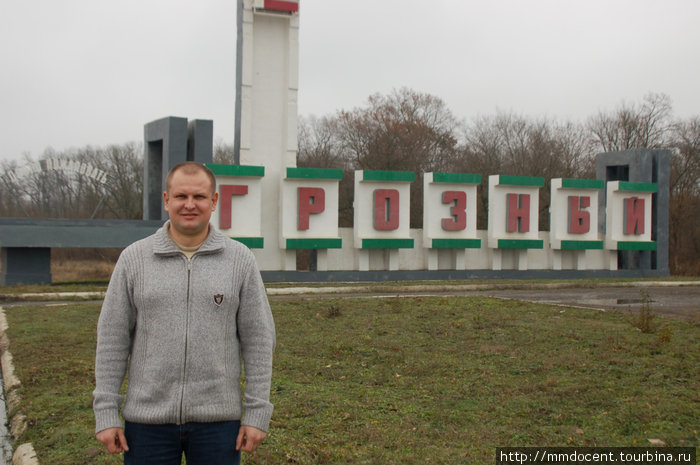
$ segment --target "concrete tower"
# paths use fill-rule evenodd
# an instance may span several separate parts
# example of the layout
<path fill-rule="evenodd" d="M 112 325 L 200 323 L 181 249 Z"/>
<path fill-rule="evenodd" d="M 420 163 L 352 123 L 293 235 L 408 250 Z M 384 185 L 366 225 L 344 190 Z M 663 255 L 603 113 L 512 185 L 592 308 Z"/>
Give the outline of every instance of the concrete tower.
<path fill-rule="evenodd" d="M 296 167 L 297 141 L 297 110 L 299 37 L 299 1 L 239 0 L 238 11 L 238 42 L 235 152 L 237 162 L 242 165 L 265 166 L 262 190 L 265 199 L 262 226 L 265 236 L 265 250 L 255 250 L 262 269 L 284 269 L 279 253 L 280 203 L 275 200 L 280 198 L 280 185 L 287 167 Z"/>

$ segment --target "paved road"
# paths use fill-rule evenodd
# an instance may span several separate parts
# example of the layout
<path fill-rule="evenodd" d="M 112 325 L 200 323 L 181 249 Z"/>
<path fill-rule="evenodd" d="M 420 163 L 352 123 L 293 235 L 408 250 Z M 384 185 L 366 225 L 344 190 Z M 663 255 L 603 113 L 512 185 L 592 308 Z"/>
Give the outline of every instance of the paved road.
<path fill-rule="evenodd" d="M 628 311 L 638 311 L 647 295 L 652 313 L 693 321 L 700 322 L 700 285 L 690 287 L 682 287 L 612 288 L 540 290 L 516 290 L 486 291 L 482 294 L 502 298 L 507 298 L 554 304 L 605 310 Z"/>
<path fill-rule="evenodd" d="M 462 289 L 458 287 L 447 287 L 434 291 L 425 286 L 414 286 L 392 290 L 351 292 L 351 288 L 336 288 L 334 293 L 328 287 L 323 293 L 319 293 L 317 288 L 308 288 L 310 293 L 301 295 L 316 298 L 386 297 L 399 296 L 413 296 L 480 295 L 506 299 L 514 299 L 552 304 L 603 310 L 628 311 L 638 311 L 646 295 L 650 300 L 651 309 L 653 313 L 691 321 L 700 322 L 700 285 L 680 286 L 657 285 L 646 285 L 642 287 L 612 287 L 608 286 L 592 288 L 565 288 L 530 289 L 526 288 L 510 289 Z M 270 300 L 299 298 L 300 294 L 287 294 L 284 289 L 270 295 Z"/>

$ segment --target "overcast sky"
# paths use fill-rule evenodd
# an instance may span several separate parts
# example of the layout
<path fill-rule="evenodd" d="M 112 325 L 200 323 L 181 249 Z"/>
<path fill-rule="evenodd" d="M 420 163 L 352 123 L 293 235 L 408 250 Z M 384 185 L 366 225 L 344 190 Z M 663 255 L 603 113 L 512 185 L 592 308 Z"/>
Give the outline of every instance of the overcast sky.
<path fill-rule="evenodd" d="M 405 87 L 442 97 L 457 118 L 468 120 L 480 115 L 490 115 L 502 110 L 529 116 L 584 121 L 590 116 L 613 109 L 623 101 L 638 102 L 651 91 L 670 95 L 677 118 L 700 115 L 700 0 L 301 0 L 299 114 L 320 116 L 364 105 L 369 94 Z M 59 150 L 91 144 L 100 146 L 142 140 L 144 123 L 170 115 L 214 120 L 214 139 L 232 144 L 234 125 L 236 26 L 236 0 L 0 0 L 0 159 L 19 159 L 25 151 L 37 159 L 48 146 Z"/>

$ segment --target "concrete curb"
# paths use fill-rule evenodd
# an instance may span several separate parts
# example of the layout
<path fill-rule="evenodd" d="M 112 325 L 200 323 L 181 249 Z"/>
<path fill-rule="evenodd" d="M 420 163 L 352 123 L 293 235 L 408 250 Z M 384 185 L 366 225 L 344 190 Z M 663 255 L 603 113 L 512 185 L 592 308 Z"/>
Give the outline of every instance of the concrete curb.
<path fill-rule="evenodd" d="M 5 396 L 8 413 L 18 408 L 21 399 L 18 390 L 21 384 L 15 373 L 12 356 L 9 350 L 10 341 L 6 333 L 8 326 L 5 314 L 4 308 L 0 306 L 0 366 L 4 383 Z M 31 443 L 24 443 L 15 448 L 12 458 L 12 465 L 39 465 L 38 459 Z M 26 416 L 17 409 L 10 419 L 10 434 L 14 440 L 23 434 L 27 427 L 27 423 Z"/>
<path fill-rule="evenodd" d="M 465 284 L 419 284 L 397 285 L 376 285 L 307 287 L 300 286 L 292 287 L 272 287 L 266 289 L 268 296 L 287 295 L 303 295 L 328 294 L 355 293 L 359 294 L 375 292 L 388 293 L 417 292 L 473 291 L 479 291 L 495 289 L 501 290 L 538 289 L 562 289 L 582 287 L 647 287 L 656 286 L 665 287 L 700 286 L 700 281 L 623 281 L 608 283 L 603 282 L 594 284 L 588 283 L 579 284 L 575 282 L 533 283 L 501 283 Z"/>
<path fill-rule="evenodd" d="M 31 443 L 25 443 L 18 447 L 13 455 L 12 465 L 39 465 L 38 459 Z"/>
<path fill-rule="evenodd" d="M 106 292 L 102 291 L 96 291 L 94 292 L 71 292 L 37 293 L 18 293 L 14 294 L 0 293 L 0 302 L 6 302 L 29 301 L 34 300 L 45 301 L 67 299 L 72 299 L 78 302 L 82 300 L 93 300 L 104 299 Z"/>

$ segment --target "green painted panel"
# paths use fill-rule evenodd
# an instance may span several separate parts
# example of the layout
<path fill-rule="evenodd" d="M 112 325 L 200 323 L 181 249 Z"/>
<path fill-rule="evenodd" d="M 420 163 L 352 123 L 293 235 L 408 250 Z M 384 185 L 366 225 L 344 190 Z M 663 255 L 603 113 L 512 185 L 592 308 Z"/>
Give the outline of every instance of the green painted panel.
<path fill-rule="evenodd" d="M 618 241 L 617 246 L 618 250 L 648 250 L 653 251 L 657 250 L 657 243 L 654 241 Z"/>
<path fill-rule="evenodd" d="M 362 239 L 362 249 L 387 249 L 410 248 L 414 248 L 414 239 Z"/>
<path fill-rule="evenodd" d="M 287 167 L 286 174 L 287 178 L 308 179 L 332 179 L 340 180 L 343 176 L 343 171 L 340 169 L 308 168 L 301 168 Z"/>
<path fill-rule="evenodd" d="M 619 181 L 619 190 L 626 191 L 658 192 L 658 187 L 656 183 L 631 182 Z"/>
<path fill-rule="evenodd" d="M 499 175 L 499 184 L 502 185 L 522 186 L 543 187 L 545 182 L 543 177 L 516 176 L 504 175 Z"/>
<path fill-rule="evenodd" d="M 604 180 L 582 179 L 575 179 L 564 178 L 562 181 L 562 187 L 565 188 L 591 189 L 600 189 L 604 188 L 605 184 Z"/>
<path fill-rule="evenodd" d="M 297 238 L 295 239 L 286 239 L 286 249 L 319 249 L 342 248 L 342 238 Z"/>
<path fill-rule="evenodd" d="M 249 248 L 253 248 L 262 249 L 264 245 L 264 237 L 230 237 L 233 239 L 244 244 Z"/>
<path fill-rule="evenodd" d="M 604 241 L 593 240 L 561 240 L 561 250 L 585 250 L 590 249 L 603 250 Z"/>
<path fill-rule="evenodd" d="M 363 181 L 379 181 L 402 182 L 413 182 L 415 178 L 415 173 L 411 172 L 403 171 L 385 171 L 363 170 Z"/>
<path fill-rule="evenodd" d="M 263 177 L 265 172 L 265 167 L 261 166 L 237 165 L 211 164 L 204 164 L 216 175 L 244 176 L 251 177 Z"/>
<path fill-rule="evenodd" d="M 446 173 L 434 172 L 433 175 L 433 182 L 438 183 L 453 183 L 476 184 L 480 184 L 482 180 L 482 176 L 480 174 L 458 173 Z"/>
<path fill-rule="evenodd" d="M 498 249 L 543 249 L 544 245 L 544 241 L 542 240 L 511 239 L 498 239 Z"/>
<path fill-rule="evenodd" d="M 481 248 L 481 239 L 432 239 L 432 248 L 437 249 L 453 249 L 476 248 Z"/>

